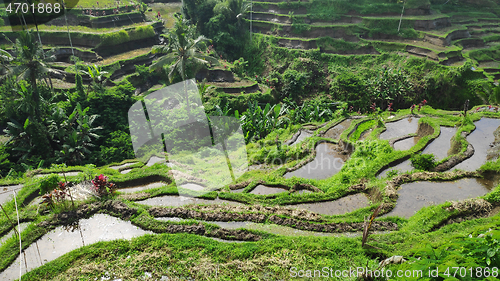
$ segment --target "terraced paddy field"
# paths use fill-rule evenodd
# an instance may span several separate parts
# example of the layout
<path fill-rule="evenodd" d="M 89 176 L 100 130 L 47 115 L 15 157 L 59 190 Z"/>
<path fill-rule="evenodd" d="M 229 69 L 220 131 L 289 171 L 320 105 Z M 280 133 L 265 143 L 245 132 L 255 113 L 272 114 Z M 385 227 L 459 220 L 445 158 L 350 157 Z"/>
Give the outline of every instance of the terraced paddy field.
<path fill-rule="evenodd" d="M 419 276 L 376 279 L 359 272 L 346 277 L 341 274 L 350 267 L 391 270 L 427 270 L 439 267 L 441 277 L 446 276 L 445 267 L 480 268 L 483 275 L 463 280 L 484 280 L 485 268 L 500 268 L 499 228 L 500 192 L 500 96 L 497 82 L 500 77 L 500 10 L 498 1 L 385 1 L 256 1 L 249 10 L 236 1 L 185 1 L 180 2 L 82 1 L 64 17 L 39 25 L 39 34 L 33 31 L 33 40 L 42 42 L 46 57 L 36 57 L 53 70 L 34 78 L 2 76 L 18 66 L 32 65 L 9 40 L 0 35 L 1 56 L 0 81 L 0 168 L 0 280 L 237 280 L 286 280 L 315 278 L 333 280 L 420 280 Z M 190 110 L 208 115 L 194 118 L 211 132 L 232 128 L 229 123 L 217 124 L 212 121 L 223 116 L 240 120 L 242 139 L 210 139 L 212 146 L 192 154 L 181 152 L 178 158 L 163 152 L 173 144 L 190 146 L 198 141 L 199 126 L 187 127 L 193 138 L 183 142 L 169 137 L 180 128 L 161 133 L 163 147 L 148 142 L 152 149 L 136 159 L 135 140 L 156 134 L 131 135 L 129 108 L 139 104 L 151 132 L 161 125 L 173 126 L 191 119 Z M 189 48 L 200 34 L 210 39 L 188 53 L 212 61 L 199 67 L 189 58 L 186 71 L 175 60 L 156 70 L 155 63 L 167 53 L 183 54 L 185 48 L 164 49 L 162 53 L 153 48 L 186 36 Z M 169 93 L 169 86 L 180 81 L 180 70 L 195 78 L 197 88 L 163 100 L 155 108 L 146 102 L 150 93 Z M 186 97 L 188 110 L 178 121 L 155 121 L 155 109 L 167 114 L 182 107 Z M 240 145 L 246 162 L 235 164 L 228 150 Z M 13 41 L 21 35 L 2 24 L 0 31 Z M 52 137 L 48 143 L 32 137 L 34 133 Z M 19 133 L 10 141 L 20 146 L 8 148 L 12 132 Z M 37 98 L 42 109 L 38 112 L 31 101 Z M 208 155 L 212 162 L 200 164 L 200 159 Z M 49 157 L 39 155 L 58 147 Z M 221 146 L 226 154 L 215 160 Z M 0 9 L 0 16 L 5 24 L 6 11 Z M 88 8 L 102 16 L 86 14 Z M 188 21 L 175 18 L 182 12 Z M 225 170 L 233 177 L 221 178 Z"/>
<path fill-rule="evenodd" d="M 491 152 L 486 157 L 486 151 L 498 146 L 493 131 L 500 129 L 500 114 L 493 111 L 471 109 L 470 123 L 463 123 L 457 114 L 424 106 L 416 115 L 407 110 L 379 115 L 383 123 L 371 122 L 371 116 L 333 119 L 316 129 L 295 128 L 299 134 L 290 141 L 289 135 L 282 134 L 285 152 L 296 146 L 295 141 L 314 149 L 297 160 L 287 160 L 275 169 L 251 169 L 234 182 L 214 191 L 198 194 L 205 187 L 182 181 L 177 184 L 172 176 L 182 164 L 154 156 L 146 160 L 134 159 L 97 168 L 89 175 L 83 167 L 37 170 L 16 181 L 1 179 L 2 206 L 10 219 L 17 218 L 16 207 L 18 203 L 22 252 L 19 256 L 19 242 L 13 229 L 17 224 L 4 216 L 0 217 L 0 251 L 4 257 L 0 279 L 7 280 L 18 278 L 20 269 L 24 279 L 107 278 L 201 278 L 212 276 L 212 266 L 218 267 L 217 277 L 236 274 L 231 264 L 219 258 L 236 255 L 236 246 L 248 252 L 248 256 L 232 256 L 235 260 L 251 263 L 266 262 L 263 268 L 245 267 L 238 269 L 242 277 L 254 274 L 286 279 L 292 267 L 318 265 L 317 245 L 326 245 L 331 253 L 320 252 L 323 259 L 339 263 L 336 268 L 348 263 L 377 266 L 380 259 L 372 257 L 375 253 L 385 258 L 395 255 L 411 256 L 424 238 L 439 241 L 444 233 L 452 233 L 458 237 L 484 233 L 498 224 L 499 163 Z M 411 169 L 377 175 L 387 167 L 423 152 L 436 152 L 437 167 L 445 165 L 449 171 Z M 53 178 L 71 181 L 69 191 L 76 198 L 73 203 L 67 198 L 51 207 L 41 203 L 39 188 Z M 104 197 L 97 194 L 88 176 L 104 174 L 116 185 L 116 191 Z M 380 213 L 371 225 L 369 243 L 378 249 L 369 249 L 361 246 L 366 217 L 371 215 L 376 208 Z M 183 259 L 177 260 L 180 254 L 190 256 L 192 261 L 207 268 L 197 272 L 188 271 Z M 398 140 L 409 136 L 414 144 L 403 150 L 394 149 Z M 355 142 L 350 141 L 351 134 L 360 135 L 367 130 L 367 137 Z M 179 188 L 191 190 L 191 195 L 179 194 Z M 336 145 L 334 154 L 322 150 L 322 145 L 327 149 Z M 339 158 L 340 167 L 327 168 Z M 465 170 L 455 169 L 468 163 L 474 163 Z M 249 156 L 256 152 L 254 147 L 247 146 Z M 473 155 L 466 158 L 470 146 L 474 147 Z M 397 269 L 404 265 L 392 264 L 388 268 Z M 281 130 L 266 138 L 274 140 Z M 348 144 L 349 149 L 339 149 L 341 143 Z M 278 244 L 281 250 L 271 249 Z M 420 136 L 414 142 L 411 136 Z M 146 266 L 144 258 L 151 259 Z"/>

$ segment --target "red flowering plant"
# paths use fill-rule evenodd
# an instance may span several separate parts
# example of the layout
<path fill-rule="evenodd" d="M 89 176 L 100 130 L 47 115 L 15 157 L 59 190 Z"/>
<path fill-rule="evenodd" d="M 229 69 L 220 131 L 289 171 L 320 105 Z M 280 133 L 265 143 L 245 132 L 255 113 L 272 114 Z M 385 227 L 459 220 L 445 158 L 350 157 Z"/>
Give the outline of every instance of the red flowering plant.
<path fill-rule="evenodd" d="M 417 105 L 413 104 L 410 109 L 411 110 L 411 114 L 413 114 L 413 112 L 416 106 Z"/>
<path fill-rule="evenodd" d="M 59 203 L 63 202 L 67 196 L 71 197 L 68 187 L 66 182 L 58 182 L 58 187 L 53 190 L 49 193 L 42 196 L 42 204 L 45 204 L 53 207 L 55 202 Z"/>
<path fill-rule="evenodd" d="M 101 175 L 95 177 L 92 181 L 93 185 L 94 185 L 94 189 L 98 196 L 105 196 L 110 194 L 114 192 L 115 188 L 114 184 L 108 181 L 108 177 L 105 176 L 101 174 Z"/>
<path fill-rule="evenodd" d="M 392 109 L 393 103 L 389 103 L 387 109 L 387 111 L 391 112 L 392 110 L 393 112 L 393 107 Z"/>

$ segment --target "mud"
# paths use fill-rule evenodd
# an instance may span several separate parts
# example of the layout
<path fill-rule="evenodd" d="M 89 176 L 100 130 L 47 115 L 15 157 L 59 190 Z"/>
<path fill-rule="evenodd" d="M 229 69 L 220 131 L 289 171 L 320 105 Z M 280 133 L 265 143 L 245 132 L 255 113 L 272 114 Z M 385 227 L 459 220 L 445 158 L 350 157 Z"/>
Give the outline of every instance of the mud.
<path fill-rule="evenodd" d="M 418 126 L 418 122 L 419 118 L 411 117 L 410 117 L 394 122 L 388 122 L 385 124 L 386 130 L 380 134 L 379 138 L 384 140 L 388 140 L 399 137 L 414 133 L 416 133 Z"/>
<path fill-rule="evenodd" d="M 469 220 L 481 218 L 488 217 L 492 216 L 498 213 L 498 208 L 493 208 L 493 205 L 483 199 L 471 199 L 473 200 L 468 200 L 453 202 L 452 206 L 448 207 L 446 210 L 451 212 L 456 210 L 459 213 L 452 216 L 445 221 L 433 227 L 433 231 L 450 224 L 463 222 Z"/>
<path fill-rule="evenodd" d="M 398 191 L 399 197 L 397 201 L 396 206 L 387 216 L 399 216 L 408 218 L 412 216 L 415 212 L 419 211 L 422 207 L 439 204 L 446 202 L 446 201 L 459 200 L 481 196 L 489 192 L 489 189 L 476 179 L 465 178 L 454 182 L 415 182 L 402 185 Z"/>
<path fill-rule="evenodd" d="M 325 179 L 330 177 L 334 175 L 339 172 L 343 165 L 345 161 L 349 158 L 349 154 L 348 154 L 338 145 L 330 143 L 325 142 L 317 145 L 315 158 L 310 162 L 301 167 L 296 170 L 287 172 L 284 176 L 286 178 L 296 177 L 308 179 Z"/>
<path fill-rule="evenodd" d="M 334 139 L 339 139 L 343 131 L 349 128 L 353 120 L 351 119 L 347 119 L 329 129 L 323 134 L 323 137 Z"/>

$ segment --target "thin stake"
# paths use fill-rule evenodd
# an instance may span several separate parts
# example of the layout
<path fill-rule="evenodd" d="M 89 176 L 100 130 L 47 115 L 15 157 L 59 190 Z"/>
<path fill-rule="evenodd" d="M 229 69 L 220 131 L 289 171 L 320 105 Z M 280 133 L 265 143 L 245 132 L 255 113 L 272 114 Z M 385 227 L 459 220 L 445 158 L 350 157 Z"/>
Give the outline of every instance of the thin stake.
<path fill-rule="evenodd" d="M 404 0 L 403 5 L 402 11 L 399 24 L 398 29 L 398 33 L 400 30 L 402 20 L 402 18 L 404 11 L 405 2 Z"/>
<path fill-rule="evenodd" d="M 72 195 L 69 187 L 67 187 L 68 191 L 70 196 L 73 208 L 75 208 L 75 207 Z M 62 172 L 65 180 L 66 186 L 68 185 L 68 184 L 65 174 L 64 169 L 61 167 Z"/>
<path fill-rule="evenodd" d="M 14 224 L 6 212 L 1 204 L 0 203 L 0 207 L 3 211 L 10 222 L 17 237 L 19 237 L 19 235 L 16 229 Z"/>

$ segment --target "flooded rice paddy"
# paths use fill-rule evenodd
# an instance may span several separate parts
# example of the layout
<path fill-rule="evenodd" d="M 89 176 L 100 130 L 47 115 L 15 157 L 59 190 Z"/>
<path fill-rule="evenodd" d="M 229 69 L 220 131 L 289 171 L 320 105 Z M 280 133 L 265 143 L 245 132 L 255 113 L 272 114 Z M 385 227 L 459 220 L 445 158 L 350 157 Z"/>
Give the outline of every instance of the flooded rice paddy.
<path fill-rule="evenodd" d="M 344 163 L 350 156 L 342 150 L 338 145 L 330 143 L 321 143 L 316 146 L 316 157 L 310 162 L 295 171 L 289 172 L 284 175 L 285 178 L 290 178 L 294 176 L 307 179 L 325 179 L 330 177 L 334 175 L 339 172 L 342 167 Z"/>
<path fill-rule="evenodd" d="M 13 191 L 16 191 L 22 188 L 23 185 L 12 185 L 10 186 L 0 186 L 0 204 L 2 204 L 13 199 Z"/>
<path fill-rule="evenodd" d="M 500 119 L 483 118 L 475 123 L 476 128 L 471 134 L 467 136 L 467 140 L 474 148 L 474 154 L 469 158 L 452 168 L 455 169 L 459 169 L 467 171 L 472 171 L 476 170 L 482 166 L 486 162 L 487 158 L 488 150 L 491 144 L 495 141 L 495 137 L 493 133 L 500 125 Z"/>
<path fill-rule="evenodd" d="M 46 234 L 35 243 L 31 244 L 25 251 L 26 256 L 26 260 L 22 260 L 19 256 L 6 270 L 0 273 L 0 280 L 13 280 L 19 278 L 20 260 L 23 274 L 59 257 L 71 251 L 80 247 L 102 241 L 109 241 L 119 239 L 130 239 L 147 234 L 152 234 L 152 232 L 143 230 L 133 225 L 129 222 L 121 220 L 105 214 L 97 214 L 88 219 L 82 219 L 76 226 L 60 226 Z"/>
<path fill-rule="evenodd" d="M 451 182 L 415 182 L 402 185 L 398 191 L 399 197 L 396 206 L 387 216 L 399 216 L 407 218 L 411 217 L 416 212 L 425 206 L 440 204 L 446 202 L 478 197 L 488 193 L 493 186 L 498 183 L 498 177 L 493 179 L 485 179 L 467 178 Z"/>
<path fill-rule="evenodd" d="M 304 209 L 313 212 L 326 215 L 339 215 L 351 212 L 356 210 L 360 208 L 368 207 L 369 203 L 368 199 L 363 193 L 359 193 L 354 195 L 350 195 L 333 201 L 320 202 L 314 203 L 307 203 L 303 204 L 291 205 L 289 207 L 300 209 Z"/>
<path fill-rule="evenodd" d="M 343 131 L 349 128 L 353 120 L 351 119 L 347 119 L 345 120 L 326 131 L 324 135 L 323 136 L 328 138 L 335 139 L 339 139 Z"/>
<path fill-rule="evenodd" d="M 306 131 L 301 130 L 298 137 L 295 140 L 295 141 L 287 143 L 290 146 L 294 146 L 299 143 L 312 136 L 312 134 Z"/>
<path fill-rule="evenodd" d="M 388 140 L 404 136 L 409 134 L 416 133 L 418 126 L 418 122 L 419 118 L 409 117 L 407 118 L 393 122 L 388 122 L 385 124 L 386 130 L 380 134 L 379 138 L 384 140 Z"/>
<path fill-rule="evenodd" d="M 250 192 L 251 194 L 262 195 L 268 195 L 280 193 L 284 192 L 288 192 L 288 190 L 283 188 L 275 187 L 271 187 L 259 184 Z"/>

